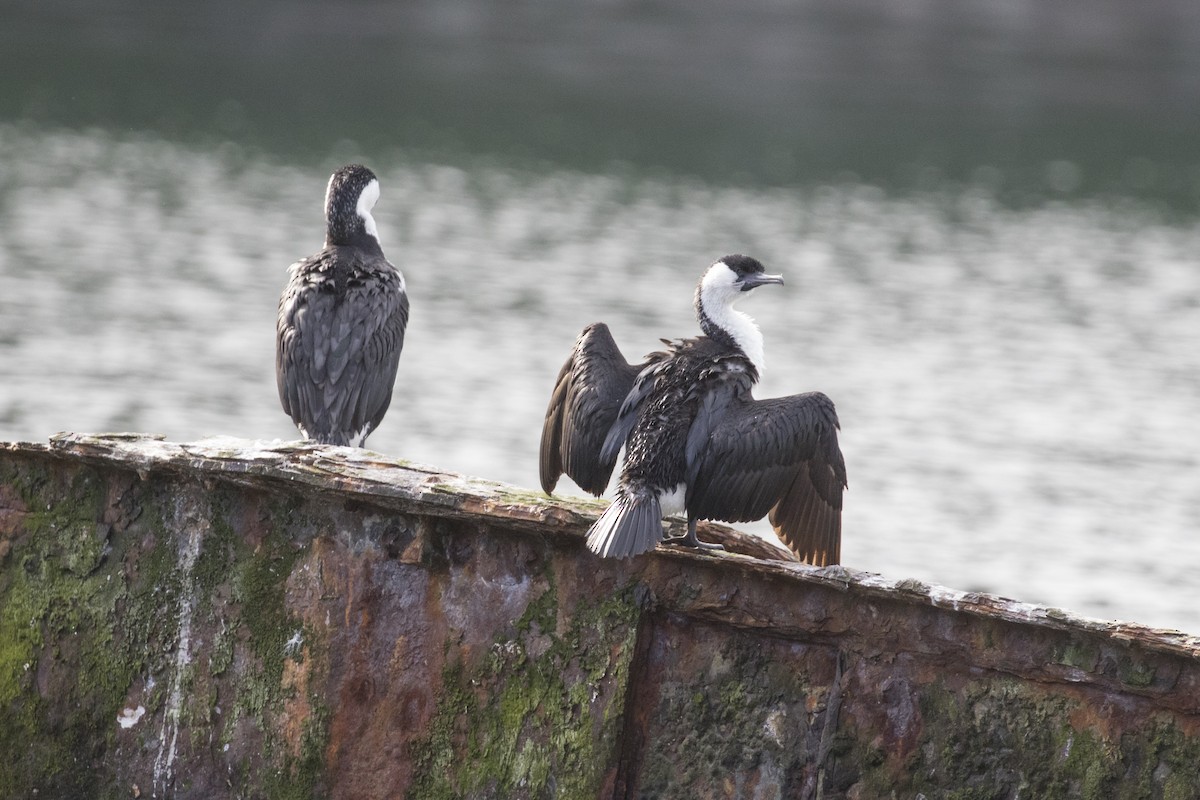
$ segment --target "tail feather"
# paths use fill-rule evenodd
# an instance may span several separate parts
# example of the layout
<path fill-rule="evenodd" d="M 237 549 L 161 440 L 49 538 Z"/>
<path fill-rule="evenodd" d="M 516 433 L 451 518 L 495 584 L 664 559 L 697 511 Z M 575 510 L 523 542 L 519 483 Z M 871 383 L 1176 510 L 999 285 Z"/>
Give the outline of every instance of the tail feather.
<path fill-rule="evenodd" d="M 623 558 L 638 555 L 654 548 L 662 538 L 662 515 L 658 499 L 653 495 L 634 497 L 619 495 L 590 529 L 587 540 L 588 548 L 602 557 Z"/>

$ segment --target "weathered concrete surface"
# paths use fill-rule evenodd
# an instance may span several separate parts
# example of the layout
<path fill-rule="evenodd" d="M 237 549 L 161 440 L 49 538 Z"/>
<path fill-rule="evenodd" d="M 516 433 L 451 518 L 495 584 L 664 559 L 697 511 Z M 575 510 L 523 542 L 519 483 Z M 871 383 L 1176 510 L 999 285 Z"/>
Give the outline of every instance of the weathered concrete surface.
<path fill-rule="evenodd" d="M 250 797 L 417 798 L 1200 798 L 1200 640 L 1180 634 L 1078 619 L 1057 611 L 849 571 L 730 554 L 715 556 L 663 549 L 624 563 L 595 559 L 582 544 L 599 504 L 560 501 L 345 449 L 226 441 L 179 445 L 138 437 L 64 435 L 47 445 L 0 445 L 0 798 Z M 715 526 L 708 533 L 739 548 L 756 544 Z M 761 556 L 785 552 L 757 544 Z"/>

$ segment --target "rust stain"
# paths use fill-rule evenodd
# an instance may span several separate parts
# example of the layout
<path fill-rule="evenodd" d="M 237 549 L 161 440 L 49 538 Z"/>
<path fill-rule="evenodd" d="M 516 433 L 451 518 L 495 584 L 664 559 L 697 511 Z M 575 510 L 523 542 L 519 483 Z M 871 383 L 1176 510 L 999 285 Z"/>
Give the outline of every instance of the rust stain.
<path fill-rule="evenodd" d="M 10 540 L 16 537 L 19 532 L 23 531 L 25 519 L 28 513 L 28 509 L 15 488 L 4 484 L 0 484 L 0 561 L 6 556 L 12 546 Z"/>
<path fill-rule="evenodd" d="M 134 475 L 127 473 L 119 473 L 111 477 L 107 487 L 105 507 L 101 521 L 112 526 L 115 531 L 121 532 L 127 529 L 142 513 L 136 489 L 137 481 Z"/>
<path fill-rule="evenodd" d="M 288 693 L 280 721 L 280 728 L 291 757 L 300 757 L 305 727 L 312 714 L 309 690 L 310 668 L 311 663 L 309 647 L 302 646 L 300 661 L 289 659 L 285 660 L 281 684 L 283 688 Z"/>

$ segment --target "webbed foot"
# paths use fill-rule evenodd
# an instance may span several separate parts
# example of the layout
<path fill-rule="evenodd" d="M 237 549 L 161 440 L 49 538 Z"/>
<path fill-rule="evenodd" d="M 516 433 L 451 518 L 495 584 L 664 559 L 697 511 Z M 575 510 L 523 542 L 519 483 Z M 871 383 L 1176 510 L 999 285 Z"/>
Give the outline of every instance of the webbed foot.
<path fill-rule="evenodd" d="M 724 550 L 723 545 L 715 543 L 706 543 L 699 540 L 696 533 L 696 520 L 689 520 L 688 527 L 688 532 L 682 536 L 664 538 L 663 543 L 667 544 L 693 548 L 701 550 Z"/>

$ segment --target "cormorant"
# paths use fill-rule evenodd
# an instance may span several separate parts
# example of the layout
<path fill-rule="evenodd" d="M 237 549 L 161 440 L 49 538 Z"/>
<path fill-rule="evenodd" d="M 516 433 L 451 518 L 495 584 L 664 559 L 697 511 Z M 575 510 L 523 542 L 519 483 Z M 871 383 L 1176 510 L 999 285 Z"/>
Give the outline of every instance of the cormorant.
<path fill-rule="evenodd" d="M 377 177 L 364 166 L 353 164 L 337 169 L 330 178 L 325 198 L 326 238 L 323 250 L 289 267 L 290 280 L 280 299 L 277 318 L 276 363 L 277 385 L 282 406 L 307 439 L 329 444 L 363 446 L 368 435 L 380 424 L 390 404 L 410 306 L 403 276 L 384 256 L 371 212 L 380 194 Z"/>
<path fill-rule="evenodd" d="M 663 538 L 662 517 L 687 511 L 688 534 L 666 541 L 691 547 L 718 548 L 698 541 L 695 526 L 700 518 L 744 523 L 768 515 L 777 535 L 805 562 L 823 566 L 840 561 L 842 495 L 847 484 L 844 460 L 837 441 L 838 419 L 831 399 L 819 392 L 756 401 L 750 394 L 763 369 L 763 338 L 752 318 L 733 308 L 734 302 L 756 286 L 784 283 L 781 276 L 767 275 L 761 262 L 743 255 L 729 255 L 714 263 L 704 274 L 695 292 L 695 307 L 703 336 L 663 341 L 667 350 L 650 354 L 645 362 L 633 366 L 622 356 L 605 323 L 586 326 L 558 376 L 544 422 L 540 452 L 540 484 L 549 495 L 564 472 L 583 489 L 599 497 L 605 490 L 622 446 L 627 452 L 614 501 L 588 532 L 587 546 L 601 556 L 628 557 L 650 550 Z"/>

